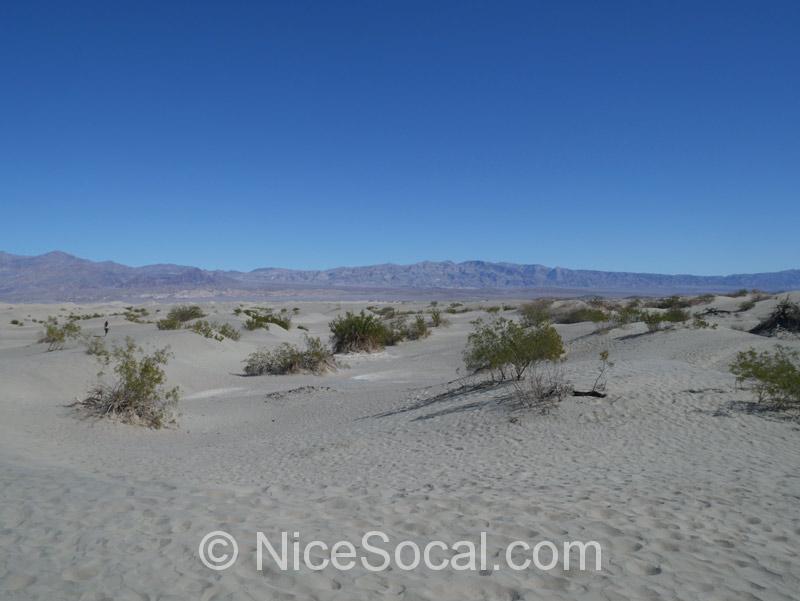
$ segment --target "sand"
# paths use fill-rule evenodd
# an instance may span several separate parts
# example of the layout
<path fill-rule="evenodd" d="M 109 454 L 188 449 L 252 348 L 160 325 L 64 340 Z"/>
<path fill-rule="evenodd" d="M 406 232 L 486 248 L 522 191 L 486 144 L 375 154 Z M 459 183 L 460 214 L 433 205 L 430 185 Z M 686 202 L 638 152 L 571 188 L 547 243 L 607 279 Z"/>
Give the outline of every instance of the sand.
<path fill-rule="evenodd" d="M 727 367 L 738 350 L 773 347 L 777 341 L 743 332 L 769 313 L 775 300 L 763 300 L 747 313 L 709 318 L 718 329 L 678 329 L 645 335 L 642 323 L 595 335 L 593 323 L 556 326 L 568 344 L 567 376 L 580 388 L 592 386 L 600 350 L 608 349 L 614 363 L 605 399 L 570 397 L 548 414 L 508 408 L 503 389 L 440 398 L 448 383 L 465 375 L 460 355 L 477 312 L 447 316 L 452 323 L 423 340 L 403 343 L 378 354 L 341 357 L 346 366 L 331 375 L 241 377 L 242 360 L 256 348 L 303 340 L 302 329 L 244 332 L 240 341 L 217 342 L 188 331 L 165 331 L 112 316 L 109 344 L 129 336 L 148 349 L 169 344 L 176 356 L 167 368 L 169 381 L 183 389 L 177 426 L 157 430 L 83 418 L 65 406 L 94 383 L 98 366 L 78 343 L 52 353 L 36 341 L 42 327 L 27 320 L 21 328 L 8 322 L 69 313 L 118 313 L 123 305 L 0 305 L 0 598 L 7 600 L 69 600 L 416 599 L 790 600 L 800 598 L 800 430 L 796 421 L 743 411 L 751 393 L 737 389 Z M 255 567 L 256 532 L 300 531 L 304 540 L 358 540 L 366 531 L 379 529 L 397 541 L 474 540 L 485 530 L 492 561 L 512 540 L 597 540 L 603 548 L 601 571 L 536 570 L 468 572 L 395 569 L 374 574 L 365 570 L 281 571 L 269 564 L 261 573 Z M 211 530 L 226 530 L 238 539 L 241 553 L 235 565 L 222 573 L 207 569 L 198 559 L 198 542 Z M 289 303 L 301 309 L 293 323 L 306 325 L 312 335 L 327 337 L 327 323 L 336 313 L 370 303 Z M 241 325 L 231 303 L 203 303 L 210 319 Z M 80 321 L 84 331 L 100 335 L 105 317 Z M 743 299 L 716 297 L 712 306 L 733 310 Z M 166 313 L 168 306 L 147 305 L 153 319 Z M 800 350 L 800 340 L 785 340 L 783 344 Z"/>

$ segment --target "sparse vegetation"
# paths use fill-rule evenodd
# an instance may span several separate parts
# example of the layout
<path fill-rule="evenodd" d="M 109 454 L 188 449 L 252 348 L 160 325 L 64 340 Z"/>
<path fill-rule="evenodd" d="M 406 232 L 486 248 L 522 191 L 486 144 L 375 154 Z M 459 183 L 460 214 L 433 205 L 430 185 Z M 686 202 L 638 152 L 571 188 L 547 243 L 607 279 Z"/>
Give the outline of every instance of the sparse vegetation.
<path fill-rule="evenodd" d="M 536 327 L 526 328 L 516 322 L 503 318 L 497 318 L 490 322 L 485 322 L 481 319 L 475 320 L 473 332 L 469 335 L 467 345 L 463 355 L 466 368 L 473 372 L 489 371 L 493 379 L 505 380 L 510 374 L 517 380 L 521 379 L 527 369 L 533 364 L 543 361 L 551 361 L 559 359 L 564 353 L 563 342 L 556 330 L 548 324 L 542 324 Z"/>
<path fill-rule="evenodd" d="M 101 357 L 107 357 L 109 353 L 102 338 L 95 336 L 87 336 L 83 339 L 86 346 L 86 354 Z"/>
<path fill-rule="evenodd" d="M 597 323 L 609 320 L 609 316 L 604 310 L 596 308 L 584 307 L 573 309 L 564 314 L 554 316 L 555 323 L 562 324 L 571 324 L 585 322 L 593 322 Z"/>
<path fill-rule="evenodd" d="M 763 321 L 749 332 L 764 336 L 778 336 L 786 334 L 796 334 L 800 333 L 800 305 L 785 297 L 779 301 L 776 307 L 767 319 Z"/>
<path fill-rule="evenodd" d="M 382 349 L 392 338 L 392 331 L 374 315 L 369 315 L 362 311 L 357 314 L 348 311 L 344 316 L 338 316 L 328 324 L 332 334 L 331 341 L 335 353 L 358 352 L 364 351 L 371 352 Z"/>
<path fill-rule="evenodd" d="M 518 311 L 521 316 L 522 325 L 526 327 L 537 326 L 550 320 L 550 308 L 553 302 L 546 299 L 539 299 L 523 304 L 519 307 Z"/>
<path fill-rule="evenodd" d="M 143 307 L 137 308 L 130 306 L 132 307 L 126 307 L 123 315 L 125 319 L 134 323 L 144 323 L 143 318 L 149 316 L 149 311 Z"/>
<path fill-rule="evenodd" d="M 260 350 L 253 353 L 245 360 L 244 373 L 249 376 L 306 373 L 320 374 L 335 369 L 335 362 L 332 354 L 319 338 L 305 337 L 305 350 L 288 343 L 283 343 L 273 350 Z"/>
<path fill-rule="evenodd" d="M 172 418 L 172 411 L 179 399 L 179 389 L 175 387 L 169 389 L 165 388 L 166 376 L 163 366 L 167 364 L 171 355 L 166 347 L 147 354 L 130 338 L 126 338 L 125 345 L 117 347 L 103 357 L 104 364 L 115 363 L 113 370 L 118 380 L 112 385 L 99 384 L 92 389 L 86 398 L 73 405 L 95 417 L 115 416 L 128 423 L 144 425 L 155 428 L 160 428 Z"/>
<path fill-rule="evenodd" d="M 767 402 L 774 409 L 800 408 L 800 356 L 798 352 L 779 345 L 771 352 L 766 350 L 759 352 L 752 348 L 746 351 L 739 352 L 730 367 L 731 372 L 735 375 L 738 385 L 746 384 L 750 385 L 760 403 Z"/>
<path fill-rule="evenodd" d="M 522 407 L 530 409 L 537 409 L 544 413 L 548 412 L 551 408 L 568 396 L 572 390 L 572 386 L 566 381 L 563 368 L 560 362 L 554 361 L 545 361 L 532 367 L 527 378 L 513 382 L 514 387 L 513 400 Z"/>
<path fill-rule="evenodd" d="M 199 319 L 206 316 L 199 305 L 181 305 L 172 308 L 167 314 L 167 318 L 157 321 L 156 325 L 159 330 L 172 330 L 181 329 L 185 323 L 194 319 Z"/>
<path fill-rule="evenodd" d="M 59 325 L 56 317 L 49 317 L 45 325 L 45 330 L 39 340 L 39 343 L 44 343 L 48 344 L 48 351 L 62 350 L 68 339 L 76 338 L 80 335 L 81 327 L 73 320 L 67 321 L 64 325 Z"/>
<path fill-rule="evenodd" d="M 288 331 L 291 326 L 291 318 L 285 310 L 280 314 L 275 314 L 271 308 L 253 308 L 240 311 L 249 317 L 244 324 L 245 329 L 250 330 L 254 330 L 263 328 L 269 330 L 270 323 L 276 325 Z"/>
<path fill-rule="evenodd" d="M 747 300 L 740 303 L 737 310 L 739 312 L 743 312 L 748 311 L 753 308 L 755 307 L 755 301 L 753 300 Z"/>
<path fill-rule="evenodd" d="M 11 325 L 22 326 L 23 324 L 23 322 L 17 319 L 13 319 L 9 321 Z"/>
<path fill-rule="evenodd" d="M 238 330 L 226 323 L 221 324 L 216 322 L 211 322 L 204 320 L 198 320 L 185 327 L 207 338 L 212 338 L 218 341 L 222 341 L 226 338 L 234 340 L 239 340 L 241 335 Z"/>

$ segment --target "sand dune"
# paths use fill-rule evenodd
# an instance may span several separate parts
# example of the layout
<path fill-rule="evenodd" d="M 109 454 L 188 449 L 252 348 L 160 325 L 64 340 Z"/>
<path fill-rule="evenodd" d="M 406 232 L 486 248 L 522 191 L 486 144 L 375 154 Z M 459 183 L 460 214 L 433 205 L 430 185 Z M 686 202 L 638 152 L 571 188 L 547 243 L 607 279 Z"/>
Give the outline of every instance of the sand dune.
<path fill-rule="evenodd" d="M 556 326 L 568 344 L 567 376 L 578 387 L 592 386 L 599 350 L 609 349 L 613 362 L 607 399 L 570 397 L 547 415 L 512 409 L 501 402 L 507 388 L 443 396 L 451 381 L 464 375 L 461 353 L 476 312 L 448 316 L 452 323 L 423 340 L 403 343 L 377 354 L 344 356 L 342 369 L 327 375 L 241 377 L 243 358 L 258 347 L 303 340 L 301 329 L 244 332 L 240 341 L 214 341 L 188 331 L 166 331 L 112 316 L 109 344 L 129 336 L 148 349 L 169 344 L 175 356 L 167 368 L 168 378 L 183 390 L 177 427 L 153 431 L 108 420 L 86 420 L 65 406 L 94 382 L 98 366 L 78 343 L 50 353 L 36 341 L 42 326 L 28 320 L 75 313 L 120 313 L 122 305 L 0 305 L 0 598 L 14 600 L 321 599 L 572 599 L 791 600 L 800 592 L 800 434 L 796 421 L 742 412 L 735 403 L 752 399 L 747 391 L 737 390 L 727 366 L 738 350 L 773 347 L 776 341 L 745 332 L 773 309 L 775 300 L 763 300 L 748 312 L 709 318 L 718 329 L 678 329 L 639 336 L 645 326 L 635 324 L 597 335 L 589 323 Z M 255 532 L 300 531 L 305 540 L 359 540 L 364 533 L 379 528 L 396 540 L 473 540 L 485 530 L 492 559 L 512 540 L 597 540 L 603 547 L 602 571 L 406 571 L 279 571 L 274 565 L 260 573 L 255 567 Z M 212 572 L 198 560 L 199 540 L 211 530 L 227 530 L 240 542 L 240 558 L 227 572 Z M 291 303 L 301 309 L 294 322 L 307 326 L 311 335 L 327 337 L 327 321 L 340 310 L 363 308 L 367 303 Z M 207 303 L 208 318 L 240 326 L 233 303 Z M 80 321 L 85 332 L 102 335 L 103 317 Z M 742 300 L 716 297 L 712 305 L 733 310 Z M 151 319 L 167 309 L 150 304 Z M 782 342 L 800 350 L 798 339 Z"/>

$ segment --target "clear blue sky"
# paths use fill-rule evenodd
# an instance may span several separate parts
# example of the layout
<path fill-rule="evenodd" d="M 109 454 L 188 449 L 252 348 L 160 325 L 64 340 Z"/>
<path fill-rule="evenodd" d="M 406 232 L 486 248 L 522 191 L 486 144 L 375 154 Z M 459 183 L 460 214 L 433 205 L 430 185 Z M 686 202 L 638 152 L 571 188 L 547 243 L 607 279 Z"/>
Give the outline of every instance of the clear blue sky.
<path fill-rule="evenodd" d="M 425 260 L 499 260 L 579 268 L 701 274 L 764 271 L 800 267 L 800 2 L 314 2 L 3 2 L 0 6 L 0 250 L 29 255 L 59 249 L 92 259 L 110 259 L 134 265 L 161 262 L 244 269 L 266 266 L 309 268 Z"/>

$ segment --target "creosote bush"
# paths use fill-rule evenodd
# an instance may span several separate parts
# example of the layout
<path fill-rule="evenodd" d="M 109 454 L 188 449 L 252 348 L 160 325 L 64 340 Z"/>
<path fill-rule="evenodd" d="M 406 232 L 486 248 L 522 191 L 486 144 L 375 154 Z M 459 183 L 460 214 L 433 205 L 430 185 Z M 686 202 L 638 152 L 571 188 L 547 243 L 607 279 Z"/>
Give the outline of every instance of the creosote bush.
<path fill-rule="evenodd" d="M 73 319 L 60 326 L 56 317 L 49 317 L 45 325 L 45 330 L 39 340 L 39 343 L 48 343 L 48 351 L 60 350 L 63 349 L 65 342 L 69 339 L 77 338 L 80 334 L 82 328 Z"/>
<path fill-rule="evenodd" d="M 388 344 L 394 343 L 395 339 L 392 330 L 377 317 L 361 311 L 357 314 L 348 311 L 344 316 L 338 316 L 329 323 L 331 334 L 331 344 L 335 353 L 359 352 L 363 351 L 370 352 L 381 350 Z"/>
<path fill-rule="evenodd" d="M 469 336 L 463 356 L 467 369 L 473 372 L 489 371 L 493 379 L 505 380 L 512 375 L 517 381 L 521 379 L 527 369 L 532 365 L 542 361 L 554 361 L 560 359 L 564 352 L 563 342 L 557 331 L 550 325 L 546 323 L 537 326 L 526 328 L 516 322 L 503 318 L 497 318 L 487 323 L 481 319 L 473 321 L 474 329 Z"/>
<path fill-rule="evenodd" d="M 212 338 L 218 341 L 222 341 L 226 338 L 234 340 L 239 340 L 241 335 L 240 332 L 228 324 L 222 324 L 215 322 L 211 322 L 204 320 L 198 320 L 185 327 L 207 338 Z"/>
<path fill-rule="evenodd" d="M 285 309 L 279 314 L 275 314 L 271 308 L 256 308 L 245 309 L 239 312 L 249 316 L 244 325 L 245 329 L 250 330 L 254 330 L 263 328 L 269 330 L 270 324 L 276 325 L 286 330 L 291 329 L 291 318 Z"/>
<path fill-rule="evenodd" d="M 269 374 L 274 375 L 305 373 L 320 374 L 335 369 L 335 362 L 332 354 L 319 338 L 313 338 L 305 336 L 305 350 L 288 343 L 283 343 L 273 350 L 259 350 L 249 355 L 245 361 L 244 373 L 249 376 L 265 375 Z"/>
<path fill-rule="evenodd" d="M 521 316 L 521 324 L 526 327 L 532 326 L 536 326 L 551 320 L 550 309 L 552 301 L 545 299 L 539 299 L 523 304 L 519 307 L 518 311 Z"/>
<path fill-rule="evenodd" d="M 179 389 L 175 387 L 169 389 L 165 388 L 166 377 L 163 367 L 171 357 L 167 346 L 148 355 L 128 336 L 123 346 L 115 346 L 113 350 L 102 358 L 104 365 L 114 363 L 113 370 L 117 377 L 116 383 L 109 385 L 101 383 L 92 388 L 86 398 L 72 405 L 92 415 L 98 417 L 115 416 L 127 423 L 143 425 L 159 429 L 171 419 L 173 410 L 179 399 Z"/>
<path fill-rule="evenodd" d="M 530 409 L 539 409 L 543 414 L 547 412 L 572 392 L 572 386 L 566 380 L 562 364 L 557 361 L 546 361 L 534 365 L 530 370 L 527 377 L 513 382 L 514 390 L 512 398 L 518 405 Z"/>
<path fill-rule="evenodd" d="M 593 322 L 597 323 L 609 320 L 609 316 L 603 309 L 584 307 L 586 308 L 578 308 L 571 310 L 565 314 L 559 315 L 554 318 L 555 323 L 562 324 L 572 324 L 586 322 Z"/>
<path fill-rule="evenodd" d="M 167 318 L 157 321 L 157 326 L 158 330 L 172 330 L 181 329 L 186 322 L 205 317 L 205 314 L 199 305 L 181 305 L 172 308 L 167 314 Z"/>
<path fill-rule="evenodd" d="M 736 376 L 737 384 L 747 384 L 751 386 L 760 403 L 766 401 L 775 409 L 800 408 L 800 356 L 798 352 L 779 345 L 773 352 L 766 350 L 759 352 L 752 348 L 746 351 L 739 352 L 730 367 L 731 372 Z"/>

